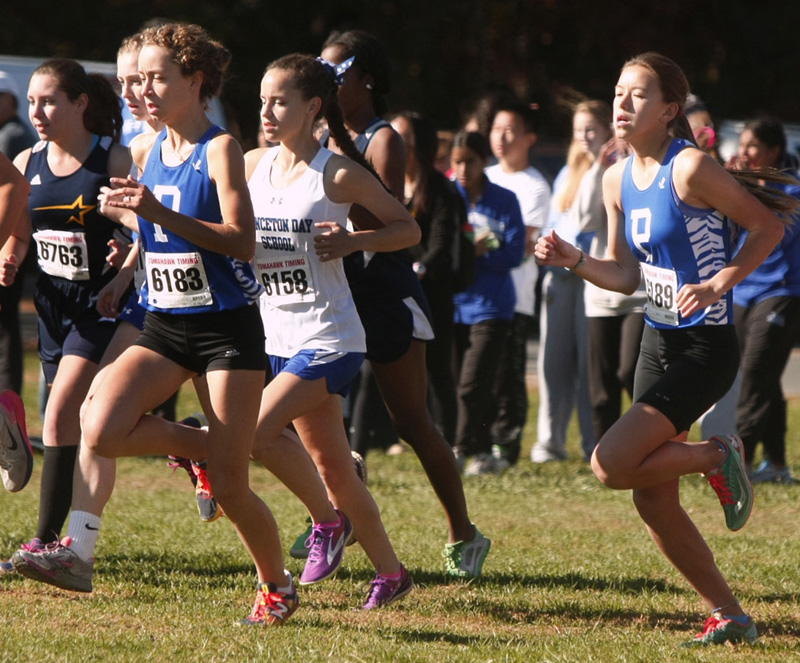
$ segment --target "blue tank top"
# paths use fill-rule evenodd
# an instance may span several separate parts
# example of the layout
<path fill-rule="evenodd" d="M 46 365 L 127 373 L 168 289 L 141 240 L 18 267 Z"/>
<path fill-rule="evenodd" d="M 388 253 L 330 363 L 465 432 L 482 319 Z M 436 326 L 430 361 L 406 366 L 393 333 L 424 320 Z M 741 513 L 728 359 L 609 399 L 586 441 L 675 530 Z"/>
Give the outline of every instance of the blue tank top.
<path fill-rule="evenodd" d="M 202 248 L 164 228 L 139 217 L 140 238 L 144 254 L 146 277 L 142 290 L 142 299 L 148 310 L 176 314 L 193 314 L 235 309 L 255 302 L 261 291 L 249 263 Z M 161 158 L 161 147 L 166 135 L 166 129 L 156 137 L 141 178 L 161 203 L 178 213 L 207 222 L 222 223 L 222 218 L 216 186 L 208 174 L 207 148 L 210 141 L 223 130 L 213 125 L 198 142 L 189 158 L 179 166 L 165 166 Z"/>
<path fill-rule="evenodd" d="M 93 147 L 84 163 L 72 174 L 65 176 L 54 176 L 47 162 L 48 143 L 43 141 L 37 143 L 32 149 L 25 173 L 31 187 L 28 203 L 40 270 L 55 280 L 64 279 L 95 289 L 107 281 L 110 275 L 103 277 L 103 272 L 109 270 L 105 259 L 109 251 L 107 243 L 116 234 L 119 239 L 128 238 L 120 226 L 100 214 L 97 209 L 97 199 L 101 187 L 109 184 L 108 164 L 110 147 L 114 143 L 110 137 L 95 137 Z"/>
<path fill-rule="evenodd" d="M 672 177 L 674 160 L 677 154 L 690 145 L 686 140 L 673 139 L 658 173 L 648 188 L 639 190 L 633 180 L 631 172 L 633 157 L 628 158 L 624 168 L 621 190 L 622 205 L 624 213 L 626 238 L 634 254 L 640 262 L 647 291 L 647 301 L 645 305 L 645 319 L 651 326 L 661 329 L 681 328 L 705 325 L 733 325 L 732 296 L 730 291 L 714 304 L 686 318 L 680 315 L 675 304 L 677 293 L 684 284 L 698 284 L 706 281 L 727 265 L 731 258 L 729 222 L 718 210 L 695 208 L 680 200 L 675 190 Z"/>

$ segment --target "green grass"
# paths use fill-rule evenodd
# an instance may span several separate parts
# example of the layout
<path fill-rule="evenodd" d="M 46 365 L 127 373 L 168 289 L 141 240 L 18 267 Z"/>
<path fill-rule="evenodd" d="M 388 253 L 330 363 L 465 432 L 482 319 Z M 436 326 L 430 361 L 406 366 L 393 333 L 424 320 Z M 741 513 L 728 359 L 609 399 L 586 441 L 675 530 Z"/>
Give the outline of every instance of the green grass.
<path fill-rule="evenodd" d="M 348 549 L 343 567 L 334 579 L 301 590 L 301 606 L 284 629 L 242 628 L 235 623 L 251 609 L 255 584 L 253 565 L 227 520 L 205 525 L 198 518 L 187 478 L 181 471 L 173 476 L 160 459 L 127 459 L 120 462 L 117 489 L 107 509 L 97 553 L 94 594 L 77 596 L 12 575 L 0 578 L 0 661 L 337 661 L 367 662 L 472 661 L 624 662 L 691 661 L 736 663 L 745 661 L 800 662 L 800 533 L 797 526 L 799 486 L 759 486 L 753 519 L 741 533 L 728 533 L 717 499 L 699 476 L 683 481 L 683 502 L 707 537 L 721 567 L 744 605 L 755 615 L 762 635 L 761 645 L 683 651 L 678 645 L 699 630 L 705 617 L 700 600 L 656 550 L 635 513 L 628 493 L 603 489 L 580 458 L 574 429 L 568 445 L 573 461 L 536 467 L 526 460 L 502 477 L 464 479 L 473 518 L 495 542 L 481 580 L 468 583 L 447 581 L 440 553 L 447 534 L 443 515 L 414 455 L 388 457 L 376 451 L 369 455 L 370 484 L 399 555 L 412 572 L 418 588 L 405 600 L 389 609 L 364 613 L 353 610 L 363 600 L 361 589 L 374 572 L 358 545 Z M 7 557 L 35 528 L 42 457 L 38 456 L 32 484 L 19 494 L 0 493 L 0 556 Z M 262 468 L 252 466 L 252 484 L 278 518 L 285 550 L 302 529 L 305 515 L 300 504 Z M 800 407 L 793 403 L 790 415 L 790 460 L 798 470 Z M 179 410 L 185 414 L 194 408 L 189 387 L 183 391 Z M 302 563 L 287 557 L 287 567 L 297 576 Z M 36 420 L 34 402 L 26 392 L 31 420 Z M 524 458 L 534 437 L 529 424 Z"/>

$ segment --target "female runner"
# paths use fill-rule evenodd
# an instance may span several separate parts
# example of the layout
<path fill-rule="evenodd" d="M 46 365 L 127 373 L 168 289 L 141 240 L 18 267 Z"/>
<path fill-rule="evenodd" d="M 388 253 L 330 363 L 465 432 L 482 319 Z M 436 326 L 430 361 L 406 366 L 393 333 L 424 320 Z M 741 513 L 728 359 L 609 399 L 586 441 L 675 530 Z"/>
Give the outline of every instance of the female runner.
<path fill-rule="evenodd" d="M 337 102 L 335 72 L 312 57 L 298 54 L 283 57 L 269 65 L 261 84 L 262 124 L 266 140 L 280 146 L 252 151 L 246 156 L 249 185 L 256 215 L 256 272 L 265 288 L 260 307 L 267 332 L 267 348 L 275 377 L 264 390 L 253 454 L 257 459 L 280 445 L 285 451 L 277 475 L 307 495 L 309 479 L 315 477 L 317 468 L 339 512 L 332 510 L 322 485 L 316 494 L 322 509 L 309 508 L 316 518 L 308 560 L 300 581 L 304 585 L 329 577 L 336 569 L 351 531 L 348 516 L 361 544 L 378 571 L 364 609 L 382 607 L 406 595 L 412 588 L 411 579 L 396 557 L 382 524 L 377 506 L 356 473 L 342 422 L 341 400 L 362 363 L 366 347 L 363 330 L 345 276 L 341 257 L 358 250 L 391 251 L 410 246 L 419 241 L 419 227 L 401 204 L 384 190 L 348 137 Z M 361 204 L 386 225 L 374 230 L 348 232 L 345 228 L 350 204 Z M 319 118 L 324 118 L 346 153 L 364 166 L 321 147 L 313 132 Z M 289 463 L 286 438 L 278 439 L 288 422 L 292 422 L 316 468 L 296 453 Z"/>
<path fill-rule="evenodd" d="M 23 214 L 13 239 L 8 248 L 17 265 L 22 264 L 31 236 L 36 240 L 40 273 L 34 296 L 39 320 L 39 353 L 47 383 L 52 385 L 43 429 L 44 453 L 38 525 L 34 539 L 22 547 L 34 551 L 57 541 L 70 507 L 75 461 L 81 434 L 79 416 L 80 406 L 99 367 L 99 362 L 116 328 L 115 321 L 101 316 L 95 308 L 99 291 L 117 273 L 107 265 L 108 244 L 120 227 L 100 213 L 96 201 L 102 187 L 109 183 L 109 176 L 125 177 L 131 169 L 129 151 L 117 143 L 122 125 L 119 99 L 104 75 L 88 75 L 79 63 L 66 59 L 47 60 L 33 72 L 28 89 L 29 117 L 41 141 L 15 158 L 15 164 L 31 184 L 27 213 Z"/>
<path fill-rule="evenodd" d="M 446 513 L 449 531 L 443 554 L 447 573 L 456 577 L 479 577 L 492 543 L 471 522 L 456 461 L 450 446 L 436 427 L 427 407 L 426 341 L 433 337 L 427 303 L 409 257 L 400 252 L 369 255 L 354 254 L 347 262 L 348 279 L 367 338 L 367 357 L 394 425 L 402 439 L 409 443 L 416 453 Z M 380 115 L 387 109 L 384 96 L 389 90 L 389 62 L 383 47 L 374 36 L 358 30 L 331 35 L 323 46 L 322 58 L 344 70 L 338 96 L 346 127 L 356 146 L 397 199 L 402 201 L 404 192 L 405 151 L 400 137 Z M 349 215 L 354 222 L 368 223 L 355 207 Z"/>
<path fill-rule="evenodd" d="M 244 622 L 282 624 L 299 604 L 291 576 L 285 570 L 276 524 L 268 508 L 248 487 L 248 462 L 264 378 L 263 329 L 255 302 L 260 290 L 248 261 L 254 254 L 253 216 L 244 173 L 243 157 L 237 141 L 206 118 L 205 102 L 219 91 L 231 55 L 196 25 L 172 23 L 145 30 L 139 64 L 148 113 L 165 124 L 165 130 L 137 141 L 132 152 L 142 180 L 112 180 L 113 189 L 105 189 L 101 204 L 137 213 L 147 279 L 142 289 L 147 311 L 143 335 L 112 364 L 82 416 L 84 441 L 94 452 L 106 457 L 172 454 L 193 458 L 207 458 L 209 477 L 214 481 L 216 496 L 255 561 L 259 588 L 252 613 Z M 205 376 L 208 390 L 198 389 L 209 430 L 198 430 L 146 414 L 173 393 L 186 380 Z"/>
<path fill-rule="evenodd" d="M 614 489 L 631 489 L 637 509 L 658 547 L 701 596 L 712 613 L 701 633 L 687 645 L 743 641 L 754 642 L 758 637 L 754 621 L 745 614 L 722 575 L 705 540 L 679 502 L 679 478 L 686 474 L 703 472 L 721 500 L 729 529 L 737 530 L 745 524 L 752 508 L 752 490 L 743 464 L 741 440 L 731 434 L 692 444 L 686 441 L 690 424 L 727 391 L 735 376 L 738 356 L 730 289 L 762 262 L 782 236 L 781 221 L 710 157 L 695 147 L 683 109 L 689 89 L 685 76 L 674 62 L 656 53 L 645 53 L 624 64 L 615 91 L 613 119 L 616 136 L 629 142 L 633 155 L 609 168 L 603 182 L 609 227 L 608 259 L 591 258 L 553 233 L 539 239 L 535 256 L 548 265 L 566 267 L 600 287 L 630 294 L 638 287 L 642 272 L 647 287 L 646 324 L 635 380 L 634 406 L 605 433 L 592 455 L 592 468 L 601 482 Z M 727 217 L 748 231 L 748 236 L 737 256 L 731 259 Z"/>

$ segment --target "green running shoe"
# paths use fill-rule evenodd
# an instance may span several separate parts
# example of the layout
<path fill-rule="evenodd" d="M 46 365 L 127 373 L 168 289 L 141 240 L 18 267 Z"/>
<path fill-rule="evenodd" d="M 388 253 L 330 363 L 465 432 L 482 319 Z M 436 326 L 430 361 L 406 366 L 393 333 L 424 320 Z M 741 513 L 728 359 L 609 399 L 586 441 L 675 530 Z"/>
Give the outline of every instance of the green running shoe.
<path fill-rule="evenodd" d="M 307 559 L 312 542 L 313 527 L 314 525 L 312 520 L 309 516 L 306 520 L 307 526 L 306 530 L 297 538 L 291 547 L 289 553 L 292 558 L 299 559 Z"/>
<path fill-rule="evenodd" d="M 490 550 L 492 542 L 475 527 L 475 538 L 471 541 L 462 541 L 446 544 L 442 554 L 445 559 L 446 572 L 449 576 L 461 578 L 478 578 L 481 574 L 483 564 Z"/>
<path fill-rule="evenodd" d="M 744 462 L 743 446 L 740 438 L 735 435 L 722 435 L 713 437 L 708 441 L 713 441 L 720 445 L 725 453 L 724 457 L 717 466 L 707 473 L 703 475 L 716 492 L 724 511 L 727 527 L 732 531 L 736 531 L 742 528 L 746 523 L 752 510 L 754 499 L 753 489 L 747 474 Z"/>
<path fill-rule="evenodd" d="M 758 634 L 754 621 L 748 615 L 744 624 L 740 620 L 722 615 L 720 619 L 712 615 L 705 623 L 703 632 L 697 634 L 693 640 L 683 643 L 680 647 L 693 647 L 723 644 L 727 642 L 736 643 L 746 642 L 752 644 L 758 640 Z"/>

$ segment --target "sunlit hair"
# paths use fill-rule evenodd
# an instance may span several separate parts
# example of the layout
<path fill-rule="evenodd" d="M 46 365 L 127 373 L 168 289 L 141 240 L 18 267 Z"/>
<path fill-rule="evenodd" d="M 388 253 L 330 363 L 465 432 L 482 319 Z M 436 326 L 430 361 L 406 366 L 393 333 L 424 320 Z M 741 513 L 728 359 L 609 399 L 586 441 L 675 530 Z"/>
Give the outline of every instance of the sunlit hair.
<path fill-rule="evenodd" d="M 88 97 L 88 103 L 83 115 L 84 128 L 91 133 L 101 136 L 109 136 L 118 141 L 121 134 L 122 124 L 121 101 L 106 76 L 98 73 L 88 74 L 80 63 L 74 60 L 63 58 L 54 58 L 45 61 L 33 71 L 33 75 L 49 75 L 58 81 L 58 86 L 66 95 L 71 102 L 75 102 L 83 93 Z"/>
<path fill-rule="evenodd" d="M 142 33 L 142 46 L 149 45 L 161 46 L 170 52 L 173 60 L 179 67 L 182 75 L 189 76 L 197 72 L 203 73 L 203 80 L 200 89 L 200 99 L 206 101 L 212 97 L 219 95 L 231 60 L 231 53 L 219 42 L 211 38 L 204 29 L 197 25 L 186 23 L 167 23 L 148 28 Z"/>
<path fill-rule="evenodd" d="M 371 34 L 361 30 L 351 30 L 344 32 L 336 31 L 330 34 L 323 45 L 323 50 L 332 46 L 337 46 L 342 49 L 344 58 L 355 57 L 353 66 L 363 73 L 371 75 L 373 79 L 373 84 L 371 92 L 375 114 L 381 116 L 387 112 L 388 106 L 385 97 L 391 90 L 391 69 L 389 59 L 383 46 L 379 40 Z"/>
<path fill-rule="evenodd" d="M 577 140 L 573 137 L 569 149 L 567 159 L 567 173 L 564 185 L 554 198 L 555 208 L 563 212 L 571 208 L 582 180 L 595 161 L 595 156 L 584 151 Z M 612 110 L 610 105 L 603 101 L 595 100 L 589 100 L 578 103 L 575 107 L 573 113 L 573 118 L 579 114 L 584 113 L 591 115 L 598 124 L 601 131 L 605 131 L 606 135 L 604 142 L 612 137 L 611 125 L 612 121 Z"/>
<path fill-rule="evenodd" d="M 124 38 L 117 52 L 117 58 L 127 53 L 138 53 L 142 47 L 143 36 L 141 32 Z"/>
<path fill-rule="evenodd" d="M 645 67 L 655 75 L 664 101 L 677 104 L 679 112 L 667 126 L 672 136 L 684 139 L 696 146 L 696 141 L 685 113 L 685 109 L 690 90 L 689 83 L 680 67 L 671 59 L 654 52 L 647 52 L 629 59 L 623 66 L 622 70 L 637 65 Z M 780 184 L 796 183 L 796 179 L 773 169 L 761 169 L 759 170 L 730 170 L 732 175 L 767 207 L 778 214 L 785 223 L 793 222 L 789 215 L 798 213 L 800 201 L 779 189 L 764 186 L 764 182 Z"/>
<path fill-rule="evenodd" d="M 284 56 L 270 63 L 264 73 L 274 70 L 282 71 L 288 73 L 294 86 L 306 101 L 317 97 L 321 100 L 320 110 L 315 118 L 315 122 L 322 118 L 326 121 L 331 135 L 344 154 L 364 167 L 380 180 L 379 176 L 358 150 L 345 126 L 338 100 L 338 85 L 325 65 L 312 56 L 298 53 Z"/>

